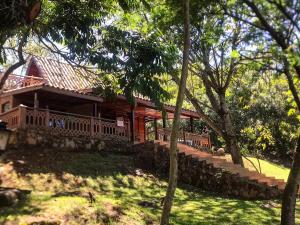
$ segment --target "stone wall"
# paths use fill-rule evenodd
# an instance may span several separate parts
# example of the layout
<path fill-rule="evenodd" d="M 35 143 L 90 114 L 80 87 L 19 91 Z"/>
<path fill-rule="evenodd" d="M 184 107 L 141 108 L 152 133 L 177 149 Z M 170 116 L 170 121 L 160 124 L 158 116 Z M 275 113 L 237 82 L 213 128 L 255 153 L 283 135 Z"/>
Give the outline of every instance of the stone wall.
<path fill-rule="evenodd" d="M 16 148 L 37 147 L 54 148 L 54 149 L 58 148 L 64 150 L 89 150 L 102 151 L 102 150 L 118 152 L 129 152 L 131 144 L 129 143 L 127 138 L 118 136 L 102 136 L 98 138 L 85 137 L 83 136 L 73 137 L 55 133 L 45 129 L 23 129 L 19 128 L 19 129 L 12 131 L 8 143 L 8 149 Z"/>
<path fill-rule="evenodd" d="M 254 180 L 230 172 L 222 168 L 215 167 L 213 164 L 209 163 L 205 160 L 201 160 L 194 158 L 190 155 L 185 155 L 182 151 L 178 155 L 178 181 L 198 187 L 203 190 L 219 193 L 224 196 L 227 196 L 245 199 L 271 199 L 280 197 L 282 193 L 277 187 L 270 186 L 265 183 L 260 183 Z M 135 146 L 135 151 L 138 152 L 136 160 L 138 166 L 145 169 L 155 169 L 156 172 L 167 175 L 169 168 L 169 149 L 165 146 L 160 145 L 149 142 L 148 143 Z"/>

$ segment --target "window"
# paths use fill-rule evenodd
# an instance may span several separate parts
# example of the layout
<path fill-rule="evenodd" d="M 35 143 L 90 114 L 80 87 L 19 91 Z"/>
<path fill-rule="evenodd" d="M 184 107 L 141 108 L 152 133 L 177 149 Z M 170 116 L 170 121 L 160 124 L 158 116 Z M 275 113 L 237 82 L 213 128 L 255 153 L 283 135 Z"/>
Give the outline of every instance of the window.
<path fill-rule="evenodd" d="M 2 113 L 6 112 L 10 110 L 10 104 L 11 103 L 7 102 L 3 104 L 2 105 Z"/>

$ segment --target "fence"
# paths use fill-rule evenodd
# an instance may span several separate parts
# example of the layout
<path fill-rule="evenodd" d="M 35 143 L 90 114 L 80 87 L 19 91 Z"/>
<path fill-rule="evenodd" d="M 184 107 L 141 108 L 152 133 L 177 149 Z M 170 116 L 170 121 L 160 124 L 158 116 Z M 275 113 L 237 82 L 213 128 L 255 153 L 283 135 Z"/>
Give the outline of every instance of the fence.
<path fill-rule="evenodd" d="M 180 131 L 179 134 L 178 138 L 178 142 L 183 143 L 187 145 L 192 146 L 199 149 L 206 148 L 210 149 L 211 148 L 211 144 L 210 137 L 208 134 L 199 134 L 191 133 L 183 131 Z M 170 141 L 171 131 L 167 129 L 158 129 L 157 131 L 159 140 L 163 140 Z"/>
<path fill-rule="evenodd" d="M 123 127 L 117 126 L 116 120 L 110 120 L 102 118 L 91 117 L 82 115 L 62 112 L 44 109 L 36 109 L 20 105 L 20 106 L 14 108 L 7 112 L 0 114 L 0 119 L 7 123 L 7 127 L 11 129 L 20 128 L 38 128 L 47 129 L 51 132 L 68 136 L 77 136 L 98 137 L 102 135 L 116 136 L 120 136 L 125 137 L 129 139 L 129 130 L 128 123 L 125 123 Z"/>

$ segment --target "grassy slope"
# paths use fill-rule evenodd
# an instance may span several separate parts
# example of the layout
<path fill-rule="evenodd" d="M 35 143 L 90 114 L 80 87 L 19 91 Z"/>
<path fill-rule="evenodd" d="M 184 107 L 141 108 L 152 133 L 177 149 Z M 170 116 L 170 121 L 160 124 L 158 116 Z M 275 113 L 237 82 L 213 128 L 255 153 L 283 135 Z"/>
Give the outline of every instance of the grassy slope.
<path fill-rule="evenodd" d="M 290 169 L 280 165 L 264 160 L 259 160 L 260 162 L 262 173 L 268 176 L 270 176 L 274 177 L 278 179 L 284 179 L 286 182 L 288 177 Z M 256 171 L 255 166 L 258 170 L 259 166 L 257 159 L 253 157 L 247 157 L 253 164 L 254 162 L 255 168 L 248 160 L 244 159 L 243 160 L 246 168 L 247 168 L 251 170 Z M 226 154 L 226 156 L 220 158 L 226 158 L 226 160 L 231 161 L 231 156 L 228 154 Z"/>
<path fill-rule="evenodd" d="M 10 153 L 3 157 L 0 166 L 2 172 L 0 176 L 3 181 L 2 186 L 18 187 L 33 190 L 28 198 L 11 208 L 0 208 L 0 224 L 9 224 L 13 221 L 17 221 L 21 224 L 37 221 L 59 221 L 63 224 L 126 224 L 130 225 L 139 224 L 157 224 L 161 210 L 160 201 L 166 191 L 166 182 L 148 174 L 135 172 L 132 157 L 112 154 L 68 153 L 61 153 L 34 151 L 20 152 Z M 245 201 L 218 197 L 209 193 L 204 193 L 187 186 L 182 186 L 177 189 L 172 216 L 172 224 L 207 224 L 211 225 L 228 224 L 279 224 L 280 206 L 278 202 L 258 201 Z M 88 191 L 94 194 L 96 202 L 90 204 L 87 197 Z M 141 206 L 144 201 L 149 202 L 150 207 Z M 300 225 L 300 216 L 296 221 Z"/>
<path fill-rule="evenodd" d="M 273 163 L 265 160 L 258 160 L 260 161 L 262 173 L 266 174 L 266 175 L 275 177 L 279 179 L 284 179 L 286 182 L 288 177 L 290 169 Z M 245 166 L 251 170 L 255 170 L 255 169 L 251 163 L 244 159 L 245 165 Z M 257 159 L 252 157 L 249 157 L 250 160 L 254 163 L 256 168 L 259 168 L 259 165 Z"/>

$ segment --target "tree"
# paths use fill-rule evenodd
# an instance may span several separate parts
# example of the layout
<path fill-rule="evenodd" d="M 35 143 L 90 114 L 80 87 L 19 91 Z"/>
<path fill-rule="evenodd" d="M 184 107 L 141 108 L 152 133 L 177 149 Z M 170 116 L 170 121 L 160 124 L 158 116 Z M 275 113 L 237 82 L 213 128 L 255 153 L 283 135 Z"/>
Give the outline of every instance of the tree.
<path fill-rule="evenodd" d="M 43 1 L 43 10 L 40 15 L 31 28 L 29 35 L 52 52 L 57 54 L 70 64 L 84 68 L 96 76 L 101 76 L 97 85 L 102 94 L 110 93 L 115 89 L 124 94 L 132 101 L 132 97 L 135 92 L 149 97 L 158 105 L 169 97 L 168 93 L 160 87 L 160 82 L 159 75 L 167 72 L 173 65 L 173 58 L 177 55 L 172 47 L 168 48 L 159 44 L 155 35 L 150 35 L 144 36 L 137 32 L 123 30 L 113 23 L 108 25 L 104 22 L 108 20 L 119 20 L 113 16 L 121 11 L 128 12 L 139 7 L 140 1 L 114 0 L 99 1 L 93 0 L 85 1 L 67 0 L 65 1 Z M 2 84 L 4 84 L 7 76 L 3 76 Z M 24 57 L 22 56 L 19 61 L 24 63 Z M 7 71 L 6 75 L 12 72 L 11 69 Z M 99 69 L 92 71 L 90 67 Z M 27 43 L 22 42 L 22 47 Z M 145 0 L 142 4 L 146 4 Z M 63 46 L 64 50 L 60 47 Z"/>
<path fill-rule="evenodd" d="M 24 59 L 23 52 L 23 48 L 26 44 L 29 34 L 29 30 L 28 26 L 32 24 L 41 11 L 41 1 L 37 0 L 32 0 L 24 1 L 26 0 L 17 1 L 3 0 L 0 4 L 0 16 L 3 21 L 0 27 L 0 63 L 5 62 L 6 58 L 4 47 L 4 44 L 8 39 L 16 34 L 20 37 L 20 41 L 16 50 L 18 58 L 18 62 L 15 63 L 8 68 L 3 75 L 0 80 L 0 91 L 3 87 L 5 82 L 10 74 L 16 69 L 25 64 L 26 60 Z M 19 31 L 20 31 L 21 29 L 21 35 Z"/>
<path fill-rule="evenodd" d="M 233 125 L 228 104 L 226 101 L 226 92 L 234 76 L 236 76 L 239 66 L 241 60 L 237 52 L 238 46 L 242 41 L 240 37 L 240 25 L 231 21 L 226 21 L 226 18 L 217 19 L 213 18 L 208 14 L 203 20 L 203 24 L 198 27 L 195 27 L 195 33 L 193 41 L 192 61 L 193 65 L 192 73 L 201 79 L 212 110 L 218 116 L 217 118 L 220 122 L 212 122 L 212 118 L 210 124 L 214 123 L 213 128 L 224 138 L 227 148 L 231 154 L 233 163 L 243 165 L 243 160 L 237 142 L 236 131 Z M 200 115 L 204 115 L 203 111 L 199 110 L 199 105 L 203 105 L 198 99 L 194 98 L 191 92 L 187 90 L 186 93 L 189 99 L 195 107 Z M 225 22 L 234 24 L 236 26 L 231 32 L 220 27 L 227 23 Z M 210 25 L 214 23 L 214 28 Z M 205 118 L 210 117 L 206 115 Z"/>
<path fill-rule="evenodd" d="M 296 77 L 300 79 L 300 72 L 299 55 L 300 51 L 299 44 L 299 37 L 300 25 L 298 20 L 300 13 L 300 6 L 298 1 L 288 1 L 266 0 L 258 1 L 248 0 L 244 0 L 233 5 L 231 4 L 233 3 L 223 4 L 225 13 L 261 31 L 262 35 L 266 35 L 265 42 L 271 45 L 276 44 L 281 49 L 281 53 L 278 49 L 272 52 L 276 55 L 280 55 L 280 62 L 289 85 L 289 88 L 293 96 L 299 112 L 300 111 L 299 90 L 299 86 L 297 87 L 297 82 Z M 284 193 L 282 202 L 281 221 L 281 225 L 295 225 L 295 213 L 296 197 L 299 189 L 300 171 L 300 137 L 299 135 L 295 151 L 293 163 Z"/>
<path fill-rule="evenodd" d="M 171 209 L 176 188 L 177 184 L 178 167 L 177 156 L 177 144 L 179 129 L 181 111 L 186 87 L 186 83 L 188 75 L 189 54 L 190 44 L 190 32 L 189 23 L 190 25 L 189 16 L 190 18 L 189 11 L 189 0 L 182 0 L 183 7 L 184 21 L 184 25 L 183 56 L 182 69 L 179 87 L 174 115 L 174 118 L 172 126 L 170 145 L 170 161 L 169 178 L 169 182 L 164 204 L 162 215 L 160 223 L 161 225 L 165 225 L 169 224 L 169 217 Z"/>

